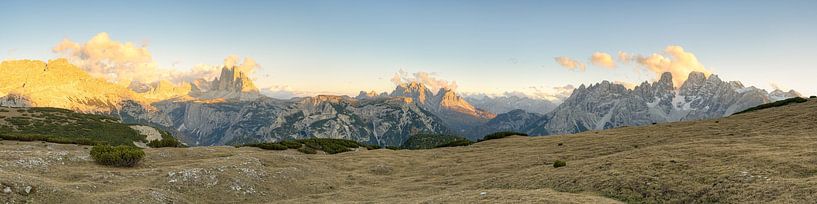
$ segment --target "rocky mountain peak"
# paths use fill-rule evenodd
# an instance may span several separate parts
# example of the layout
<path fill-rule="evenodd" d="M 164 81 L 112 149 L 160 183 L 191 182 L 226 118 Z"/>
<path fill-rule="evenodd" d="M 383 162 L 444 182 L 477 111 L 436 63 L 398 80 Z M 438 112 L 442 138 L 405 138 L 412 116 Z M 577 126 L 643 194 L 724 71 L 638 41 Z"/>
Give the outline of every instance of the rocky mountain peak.
<path fill-rule="evenodd" d="M 669 72 L 663 72 L 659 80 L 652 85 L 657 89 L 666 90 L 674 90 L 673 81 L 673 77 L 671 73 Z"/>
<path fill-rule="evenodd" d="M 681 86 L 679 91 L 681 95 L 692 95 L 696 92 L 700 90 L 704 85 L 708 81 L 704 73 L 700 72 L 697 72 L 693 71 L 688 76 L 687 80 Z M 714 75 L 711 75 L 716 77 L 716 79 L 718 78 Z"/>
<path fill-rule="evenodd" d="M 426 86 L 421 83 L 415 82 L 411 82 L 409 83 L 405 83 L 398 85 L 394 91 L 389 95 L 394 96 L 401 96 L 413 98 L 419 103 L 425 104 L 429 102 L 429 101 L 434 95 Z"/>
<path fill-rule="evenodd" d="M 786 92 L 779 89 L 776 89 L 768 94 L 772 100 L 780 100 L 797 97 L 801 97 L 802 95 L 798 92 L 794 90 L 790 90 Z"/>
<path fill-rule="evenodd" d="M 194 81 L 192 84 L 194 92 L 191 95 L 198 98 L 209 99 L 223 98 L 224 99 L 237 99 L 242 101 L 253 100 L 260 97 L 260 93 L 248 75 L 240 71 L 237 67 L 233 66 L 234 67 L 223 67 L 220 76 L 212 81 L 200 80 Z"/>

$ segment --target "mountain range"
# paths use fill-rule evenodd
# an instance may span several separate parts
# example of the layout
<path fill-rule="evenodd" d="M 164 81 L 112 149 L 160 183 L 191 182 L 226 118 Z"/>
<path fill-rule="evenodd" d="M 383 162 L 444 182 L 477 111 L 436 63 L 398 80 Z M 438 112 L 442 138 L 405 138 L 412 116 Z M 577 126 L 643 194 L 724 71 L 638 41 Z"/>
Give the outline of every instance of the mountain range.
<path fill-rule="evenodd" d="M 664 73 L 658 81 L 651 83 L 645 82 L 632 89 L 606 81 L 588 86 L 582 85 L 560 104 L 518 96 L 486 97 L 463 97 L 451 89 L 432 90 L 421 83 L 414 82 L 399 84 L 391 93 L 361 92 L 357 97 L 324 95 L 286 99 L 275 99 L 261 95 L 248 76 L 235 67 L 223 67 L 219 76 L 212 80 L 201 79 L 177 84 L 166 81 L 148 83 L 132 82 L 126 86 L 94 78 L 62 58 L 46 62 L 31 60 L 4 61 L 0 66 L 4 77 L 0 77 L 0 106 L 40 106 L 65 108 L 83 112 L 116 116 L 129 123 L 139 123 L 162 127 L 189 145 L 228 145 L 309 137 L 340 138 L 387 146 L 398 146 L 411 135 L 419 133 L 441 133 L 462 135 L 474 140 L 494 131 L 518 131 L 536 135 L 560 134 L 646 124 L 723 117 L 744 109 L 772 101 L 798 96 L 798 92 L 777 90 L 770 93 L 754 87 L 747 87 L 736 81 L 726 82 L 713 75 L 707 77 L 704 73 L 693 72 L 681 87 L 673 87 L 672 74 Z"/>

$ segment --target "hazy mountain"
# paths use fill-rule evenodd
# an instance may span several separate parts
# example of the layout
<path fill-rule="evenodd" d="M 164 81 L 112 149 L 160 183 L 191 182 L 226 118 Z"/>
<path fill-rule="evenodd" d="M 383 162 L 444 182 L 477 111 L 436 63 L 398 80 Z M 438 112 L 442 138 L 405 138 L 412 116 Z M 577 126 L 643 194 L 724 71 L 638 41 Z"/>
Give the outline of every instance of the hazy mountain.
<path fill-rule="evenodd" d="M 477 94 L 473 95 L 468 95 L 464 97 L 466 101 L 473 105 L 475 107 L 496 114 L 506 113 L 507 112 L 518 109 L 533 113 L 544 114 L 549 112 L 556 108 L 558 104 L 548 100 L 531 98 L 526 96 L 509 95 L 495 96 L 490 96 L 483 94 Z"/>

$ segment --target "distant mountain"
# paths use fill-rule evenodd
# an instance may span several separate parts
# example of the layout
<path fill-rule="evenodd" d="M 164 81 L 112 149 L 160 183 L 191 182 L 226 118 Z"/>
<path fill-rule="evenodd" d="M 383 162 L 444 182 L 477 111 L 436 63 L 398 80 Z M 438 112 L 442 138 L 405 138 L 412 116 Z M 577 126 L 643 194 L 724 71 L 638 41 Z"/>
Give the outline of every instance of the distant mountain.
<path fill-rule="evenodd" d="M 490 96 L 482 94 L 476 95 L 468 95 L 463 98 L 475 107 L 496 114 L 504 113 L 518 109 L 533 113 L 544 114 L 549 112 L 556 108 L 558 104 L 545 99 L 536 99 L 524 96 L 509 95 L 497 96 Z"/>
<path fill-rule="evenodd" d="M 398 85 L 391 93 L 362 92 L 355 98 L 344 96 L 320 96 L 295 98 L 287 100 L 272 99 L 261 95 L 248 76 L 234 67 L 224 67 L 220 76 L 212 80 L 201 79 L 188 83 L 175 84 L 165 81 L 147 83 L 133 82 L 125 86 L 94 78 L 65 60 L 60 59 L 47 62 L 28 60 L 7 61 L 0 63 L 0 105 L 19 107 L 55 107 L 118 117 L 128 123 L 139 123 L 161 128 L 172 133 L 190 145 L 219 145 L 281 140 L 292 138 L 318 137 L 350 139 L 371 144 L 398 146 L 411 135 L 422 133 L 441 133 L 462 135 L 474 140 L 494 131 L 520 131 L 535 135 L 560 134 L 627 126 L 722 117 L 760 104 L 800 95 L 794 91 L 785 92 L 777 90 L 770 93 L 754 87 L 745 87 L 739 82 L 724 82 L 715 75 L 707 77 L 702 73 L 693 72 L 681 87 L 673 87 L 672 76 L 665 72 L 657 82 L 649 83 L 645 82 L 631 90 L 607 81 L 588 86 L 583 85 L 577 89 L 561 104 L 547 112 L 549 104 L 511 97 L 474 100 L 475 105 L 451 89 L 431 90 L 421 83 L 407 83 Z M 483 110 L 479 106 L 499 112 L 508 109 L 516 109 L 499 115 Z"/>
<path fill-rule="evenodd" d="M 167 101 L 152 104 L 160 111 L 153 113 L 146 112 L 137 106 L 125 108 L 119 115 L 134 122 L 157 124 L 175 130 L 182 140 L 193 145 L 214 145 L 237 144 L 313 137 L 349 139 L 371 144 L 386 145 L 399 145 L 410 135 L 425 132 L 448 132 L 441 119 L 414 104 L 407 98 L 383 98 L 367 100 L 359 100 L 343 96 L 318 96 L 282 100 L 263 97 L 256 100 L 235 102 Z"/>
<path fill-rule="evenodd" d="M 192 90 L 190 95 L 197 98 L 206 99 L 237 99 L 241 101 L 250 101 L 260 98 L 261 94 L 254 84 L 245 73 L 239 71 L 234 65 L 233 67 L 223 67 L 220 76 L 212 81 L 207 81 L 203 79 L 196 80 L 192 84 Z"/>
<path fill-rule="evenodd" d="M 442 88 L 435 94 L 421 83 L 412 82 L 398 85 L 390 95 L 392 97 L 406 97 L 411 99 L 420 106 L 440 117 L 446 124 L 448 128 L 459 134 L 464 134 L 472 128 L 483 124 L 495 116 L 495 114 L 476 108 L 465 100 L 451 89 Z"/>
<path fill-rule="evenodd" d="M 672 76 L 669 72 L 662 74 L 660 80 L 650 83 L 645 82 L 630 90 L 619 84 L 611 83 L 607 81 L 588 86 L 583 85 L 578 88 L 560 105 L 556 109 L 530 124 L 524 125 L 514 131 L 521 131 L 536 135 L 564 134 L 626 126 L 633 126 L 676 121 L 684 121 L 716 118 L 727 116 L 739 111 L 762 104 L 789 97 L 794 97 L 796 92 L 790 91 L 791 95 L 785 95 L 776 91 L 775 95 L 754 87 L 745 87 L 739 82 L 724 82 L 716 75 L 706 76 L 699 72 L 692 72 L 681 87 L 673 87 Z M 496 118 L 502 118 L 507 116 L 500 115 Z"/>

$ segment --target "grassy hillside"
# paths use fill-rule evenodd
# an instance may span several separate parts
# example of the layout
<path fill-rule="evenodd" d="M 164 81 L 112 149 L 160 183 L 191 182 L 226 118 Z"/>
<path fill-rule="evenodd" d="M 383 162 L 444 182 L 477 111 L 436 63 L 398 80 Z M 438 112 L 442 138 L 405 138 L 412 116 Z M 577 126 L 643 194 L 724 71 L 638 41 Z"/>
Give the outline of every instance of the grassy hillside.
<path fill-rule="evenodd" d="M 9 140 L 38 141 L 45 141 L 57 143 L 66 143 L 90 145 L 101 143 L 105 143 L 115 145 L 133 145 L 133 141 L 146 141 L 144 136 L 140 134 L 126 125 L 121 123 L 116 119 L 109 117 L 97 115 L 77 113 L 69 110 L 56 108 L 16 108 L 0 107 L 0 138 Z"/>
<path fill-rule="evenodd" d="M 793 104 L 806 102 L 809 100 L 804 98 L 798 97 L 793 97 L 795 98 L 790 98 L 783 100 L 777 101 L 770 103 L 762 104 L 733 114 L 733 115 L 745 113 L 764 109 L 778 107 Z"/>
<path fill-rule="evenodd" d="M 13 191 L 3 198 L 7 202 L 53 203 L 66 200 L 82 203 L 108 202 L 123 203 L 189 203 L 204 202 L 227 203 L 540 203 L 813 203 L 817 198 L 817 99 L 806 102 L 759 110 L 714 120 L 668 123 L 545 137 L 509 137 L 476 143 L 469 146 L 420 150 L 366 150 L 362 148 L 340 154 L 301 154 L 297 150 L 269 151 L 257 148 L 211 147 L 147 149 L 145 160 L 135 168 L 125 169 L 100 166 L 87 159 L 88 150 L 71 145 L 28 143 L 15 144 L 0 140 L 0 151 L 10 153 L 0 155 L 0 180 Z M 565 161 L 565 166 L 554 168 L 555 161 Z"/>

